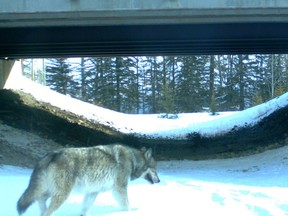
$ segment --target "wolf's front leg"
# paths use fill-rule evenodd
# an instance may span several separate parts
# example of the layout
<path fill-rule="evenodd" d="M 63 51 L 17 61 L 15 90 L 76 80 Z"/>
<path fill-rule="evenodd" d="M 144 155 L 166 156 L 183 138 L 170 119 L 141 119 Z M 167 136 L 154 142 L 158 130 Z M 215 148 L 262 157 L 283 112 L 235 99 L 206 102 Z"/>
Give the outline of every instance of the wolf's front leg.
<path fill-rule="evenodd" d="M 89 193 L 85 194 L 83 201 L 82 207 L 81 216 L 86 216 L 87 214 L 87 213 L 91 207 L 95 200 L 98 193 L 96 192 L 92 193 Z"/>
<path fill-rule="evenodd" d="M 127 186 L 118 186 L 113 189 L 113 195 L 116 200 L 123 211 L 127 211 L 131 209 L 130 208 L 127 194 Z"/>

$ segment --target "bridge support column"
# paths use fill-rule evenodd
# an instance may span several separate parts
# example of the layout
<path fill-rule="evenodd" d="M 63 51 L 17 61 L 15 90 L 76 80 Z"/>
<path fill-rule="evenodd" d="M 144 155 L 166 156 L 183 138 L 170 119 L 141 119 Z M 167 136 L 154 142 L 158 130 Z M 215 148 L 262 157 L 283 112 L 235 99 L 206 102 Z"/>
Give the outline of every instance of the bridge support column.
<path fill-rule="evenodd" d="M 14 67 L 15 60 L 0 60 L 0 89 L 3 89 L 7 81 L 11 71 L 12 71 L 13 65 Z"/>
<path fill-rule="evenodd" d="M 13 88 L 13 84 L 18 80 L 21 80 L 22 74 L 22 70 L 21 61 L 19 60 L 0 60 L 0 89 L 2 89 L 7 88 L 5 89 Z"/>

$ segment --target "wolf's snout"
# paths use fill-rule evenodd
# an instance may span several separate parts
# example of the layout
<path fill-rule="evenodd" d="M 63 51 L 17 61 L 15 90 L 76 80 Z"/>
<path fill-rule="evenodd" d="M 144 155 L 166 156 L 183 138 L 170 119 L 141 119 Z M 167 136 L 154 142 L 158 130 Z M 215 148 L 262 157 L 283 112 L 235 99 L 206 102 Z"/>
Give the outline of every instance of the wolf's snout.
<path fill-rule="evenodd" d="M 160 182 L 160 180 L 156 171 L 152 170 L 149 170 L 151 171 L 147 173 L 145 177 L 145 179 L 149 181 L 151 184 L 158 183 Z"/>
<path fill-rule="evenodd" d="M 153 182 L 155 183 L 159 183 L 160 181 L 160 180 L 157 173 L 155 171 L 155 177 L 154 175 Z"/>
<path fill-rule="evenodd" d="M 160 179 L 159 178 L 155 178 L 154 181 L 154 183 L 159 183 L 160 181 Z"/>

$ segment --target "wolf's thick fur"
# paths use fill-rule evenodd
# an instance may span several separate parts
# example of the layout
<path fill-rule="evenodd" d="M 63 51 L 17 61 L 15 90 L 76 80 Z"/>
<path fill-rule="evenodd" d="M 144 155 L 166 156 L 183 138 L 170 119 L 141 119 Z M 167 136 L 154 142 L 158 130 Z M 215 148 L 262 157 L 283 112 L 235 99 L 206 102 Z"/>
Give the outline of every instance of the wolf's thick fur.
<path fill-rule="evenodd" d="M 28 187 L 18 201 L 17 208 L 19 215 L 23 214 L 34 201 L 38 201 L 42 216 L 50 216 L 56 209 L 60 207 L 67 198 L 72 190 L 75 186 L 79 188 L 83 191 L 84 195 L 83 205 L 81 215 L 85 216 L 93 203 L 98 193 L 103 192 L 111 189 L 115 198 L 124 211 L 129 209 L 129 204 L 127 194 L 127 189 L 128 181 L 143 177 L 151 183 L 156 183 L 160 182 L 156 170 L 156 163 L 152 156 L 152 150 L 143 148 L 139 150 L 118 144 L 110 145 L 85 148 L 69 148 L 50 153 L 40 160 L 33 171 Z M 51 198 L 50 206 L 46 207 L 47 198 Z"/>

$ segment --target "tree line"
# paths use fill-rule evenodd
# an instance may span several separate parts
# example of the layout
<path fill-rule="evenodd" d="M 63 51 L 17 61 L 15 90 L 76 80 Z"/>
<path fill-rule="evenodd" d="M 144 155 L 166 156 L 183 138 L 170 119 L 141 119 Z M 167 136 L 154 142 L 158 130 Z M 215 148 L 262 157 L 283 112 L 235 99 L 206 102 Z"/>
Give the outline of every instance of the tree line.
<path fill-rule="evenodd" d="M 288 90 L 288 55 L 284 54 L 256 54 L 254 55 L 208 55 L 174 56 L 150 56 L 106 57 L 61 58 L 45 59 L 41 60 L 29 59 L 22 60 L 24 75 L 51 88 L 56 91 L 72 97 L 110 109 L 126 113 L 166 113 L 199 112 L 207 109 L 214 113 L 219 111 L 242 110 L 261 103 L 284 93 Z"/>

